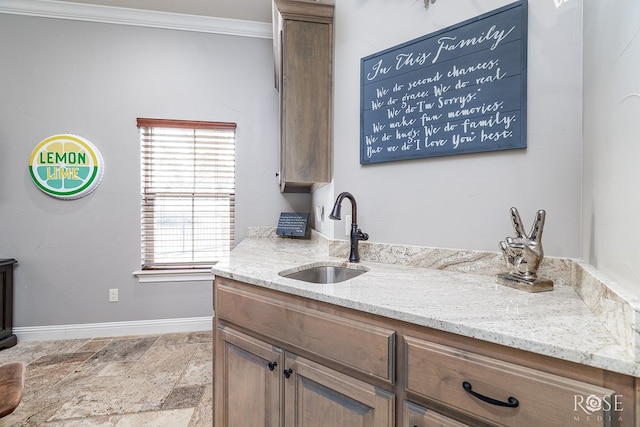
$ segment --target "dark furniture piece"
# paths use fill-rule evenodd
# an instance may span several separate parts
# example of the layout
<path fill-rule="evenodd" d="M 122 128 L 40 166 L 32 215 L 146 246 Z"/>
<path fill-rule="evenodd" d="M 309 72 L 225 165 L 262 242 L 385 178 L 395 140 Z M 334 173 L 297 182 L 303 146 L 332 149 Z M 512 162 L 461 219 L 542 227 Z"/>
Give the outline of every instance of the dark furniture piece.
<path fill-rule="evenodd" d="M 13 319 L 13 269 L 14 265 L 17 261 L 14 259 L 0 259 L 0 346 L 0 350 L 14 346 L 17 342 L 17 337 L 12 333 Z"/>

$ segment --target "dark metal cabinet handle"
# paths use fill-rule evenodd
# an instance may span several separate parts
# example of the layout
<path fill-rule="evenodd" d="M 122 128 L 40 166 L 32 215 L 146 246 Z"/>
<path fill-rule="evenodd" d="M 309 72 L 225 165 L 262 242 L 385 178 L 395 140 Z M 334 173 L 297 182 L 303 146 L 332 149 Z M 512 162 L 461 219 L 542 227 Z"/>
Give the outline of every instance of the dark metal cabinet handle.
<path fill-rule="evenodd" d="M 268 365 L 269 370 L 272 371 L 276 368 L 278 364 L 274 361 L 275 362 L 269 362 Z"/>
<path fill-rule="evenodd" d="M 476 392 L 472 391 L 472 386 L 469 382 L 465 381 L 462 384 L 465 391 L 475 397 L 487 403 L 498 406 L 513 408 L 519 407 L 519 402 L 517 398 L 513 397 L 508 397 L 507 402 L 500 401 L 483 395 Z"/>
<path fill-rule="evenodd" d="M 283 373 L 285 377 L 286 378 L 290 378 L 290 377 L 293 372 L 291 368 L 284 370 Z"/>

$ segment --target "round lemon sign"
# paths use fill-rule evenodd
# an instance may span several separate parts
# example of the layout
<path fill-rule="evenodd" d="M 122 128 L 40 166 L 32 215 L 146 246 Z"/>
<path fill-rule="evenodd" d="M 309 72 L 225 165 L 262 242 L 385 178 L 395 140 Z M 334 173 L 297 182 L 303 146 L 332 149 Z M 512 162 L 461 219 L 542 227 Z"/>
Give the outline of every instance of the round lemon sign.
<path fill-rule="evenodd" d="M 62 199 L 75 199 L 83 197 L 92 192 L 99 184 L 102 178 L 104 170 L 104 163 L 100 151 L 88 140 L 77 135 L 63 134 L 49 137 L 38 144 L 31 154 L 29 165 L 29 170 L 33 180 L 40 190 L 49 195 Z"/>

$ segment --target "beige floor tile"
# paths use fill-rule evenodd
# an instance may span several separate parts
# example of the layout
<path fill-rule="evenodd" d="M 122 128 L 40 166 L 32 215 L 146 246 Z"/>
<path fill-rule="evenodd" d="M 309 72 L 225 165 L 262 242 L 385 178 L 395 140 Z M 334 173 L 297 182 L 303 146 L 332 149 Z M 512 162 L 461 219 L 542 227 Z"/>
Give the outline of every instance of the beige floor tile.
<path fill-rule="evenodd" d="M 25 382 L 23 397 L 25 401 L 36 399 L 47 396 L 52 389 L 59 383 L 72 374 L 75 370 L 81 366 L 81 362 L 65 363 L 49 365 L 36 366 L 26 365 Z"/>
<path fill-rule="evenodd" d="M 82 340 L 72 340 L 64 341 L 56 340 L 52 341 L 32 342 L 20 343 L 13 347 L 0 351 L 0 364 L 15 361 L 21 361 L 28 364 L 45 355 L 69 353 L 76 350 L 91 340 L 85 339 Z"/>
<path fill-rule="evenodd" d="M 189 423 L 194 411 L 193 407 L 186 409 L 182 409 L 133 414 L 124 416 L 116 425 L 116 427 L 188 427 Z"/>
<path fill-rule="evenodd" d="M 212 427 L 212 361 L 213 355 L 211 330 L 197 333 L 59 341 L 20 343 L 14 347 L 0 351 L 0 361 L 24 361 L 27 365 L 24 398 L 17 410 L 12 414 L 0 420 L 0 427 L 134 427 L 138 426 L 153 427 Z"/>
<path fill-rule="evenodd" d="M 206 385 L 200 401 L 198 405 L 195 408 L 189 427 L 203 427 L 207 426 L 209 427 L 213 426 L 213 384 L 211 383 Z"/>
<path fill-rule="evenodd" d="M 201 331 L 203 332 L 179 333 L 169 334 L 165 334 L 160 337 L 158 341 L 159 343 L 174 344 L 188 344 L 207 343 L 211 342 L 211 331 Z"/>
<path fill-rule="evenodd" d="M 134 362 L 110 362 L 108 363 L 97 365 L 101 367 L 100 371 L 97 374 L 98 377 L 107 376 L 122 376 L 127 374 L 135 364 Z"/>
<path fill-rule="evenodd" d="M 101 369 L 101 366 L 96 364 L 87 364 L 86 363 L 78 366 L 64 378 L 49 388 L 44 397 L 55 398 L 63 398 L 68 400 L 78 395 L 96 375 L 98 375 Z"/>
<path fill-rule="evenodd" d="M 111 340 L 105 339 L 95 339 L 97 340 L 92 340 L 79 347 L 77 351 L 80 352 L 88 351 L 97 352 L 103 349 L 110 341 Z"/>
<path fill-rule="evenodd" d="M 40 426 L 42 427 L 115 427 L 124 418 L 121 414 L 116 416 L 105 416 L 91 417 L 80 419 L 46 422 Z"/>
<path fill-rule="evenodd" d="M 213 379 L 213 363 L 212 365 L 213 355 L 212 346 L 209 344 L 198 344 L 198 345 L 191 358 L 186 365 L 181 379 L 178 384 L 179 386 L 196 385 L 204 385 L 212 383 Z"/>
<path fill-rule="evenodd" d="M 45 425 L 46 420 L 50 418 L 65 401 L 64 399 L 49 399 L 41 398 L 36 400 L 27 400 L 23 399 L 16 411 L 0 420 L 0 427 L 37 427 Z"/>
<path fill-rule="evenodd" d="M 148 336 L 150 337 L 145 337 L 125 339 L 119 339 L 111 341 L 100 350 L 93 355 L 89 362 L 111 362 L 115 361 L 124 362 L 136 361 L 146 353 L 153 345 L 157 341 L 158 337 L 154 336 Z"/>

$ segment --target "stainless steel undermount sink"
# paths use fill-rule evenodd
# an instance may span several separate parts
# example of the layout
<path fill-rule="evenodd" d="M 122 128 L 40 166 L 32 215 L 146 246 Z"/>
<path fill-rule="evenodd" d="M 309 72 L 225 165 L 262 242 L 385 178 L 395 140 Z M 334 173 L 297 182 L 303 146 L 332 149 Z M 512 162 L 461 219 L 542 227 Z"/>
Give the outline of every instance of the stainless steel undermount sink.
<path fill-rule="evenodd" d="M 343 282 L 358 276 L 368 271 L 366 267 L 357 266 L 358 268 L 329 264 L 312 264 L 301 269 L 300 267 L 290 270 L 286 270 L 279 273 L 280 276 L 287 278 L 299 280 L 311 283 L 324 284 L 331 284 Z"/>

